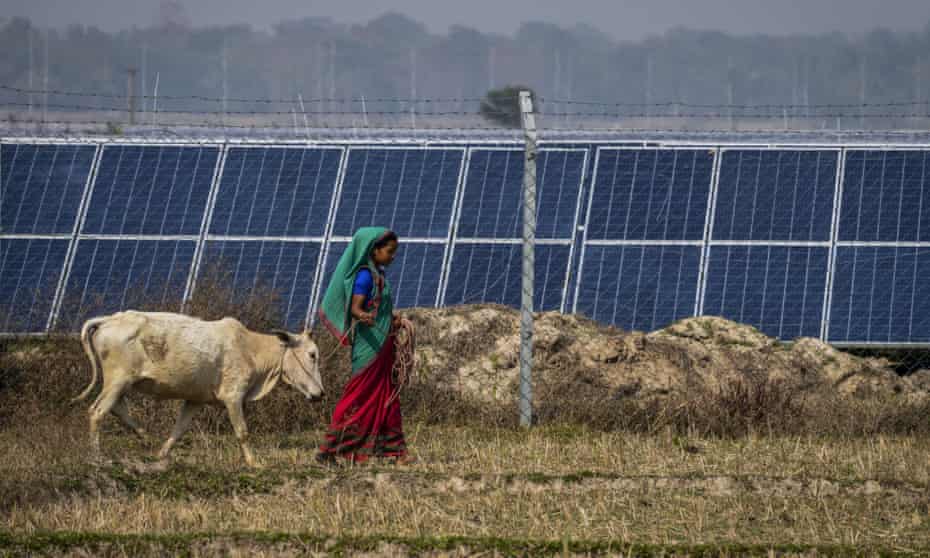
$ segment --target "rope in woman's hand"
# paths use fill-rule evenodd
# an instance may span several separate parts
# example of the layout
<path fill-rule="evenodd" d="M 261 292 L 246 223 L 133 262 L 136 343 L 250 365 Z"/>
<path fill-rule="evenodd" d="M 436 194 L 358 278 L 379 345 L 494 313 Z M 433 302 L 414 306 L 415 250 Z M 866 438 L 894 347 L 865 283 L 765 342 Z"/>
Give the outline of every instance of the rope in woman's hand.
<path fill-rule="evenodd" d="M 395 350 L 395 357 L 392 369 L 392 383 L 396 388 L 385 404 L 385 408 L 392 403 L 399 395 L 402 388 L 409 383 L 410 377 L 415 370 L 415 329 L 413 323 L 405 317 L 397 317 L 395 326 L 392 322 L 391 332 L 394 336 Z M 351 336 L 359 322 L 354 319 L 352 325 L 346 333 L 346 337 Z M 325 361 L 329 359 L 342 347 L 338 343 L 331 353 L 325 357 Z"/>
<path fill-rule="evenodd" d="M 325 356 L 322 360 L 328 360 L 332 357 L 341 349 L 343 345 L 341 341 L 342 340 L 338 340 L 335 347 L 333 349 L 329 354 Z M 349 338 L 355 330 L 358 323 L 355 319 L 350 327 L 346 332 L 343 337 L 345 339 Z"/>
<path fill-rule="evenodd" d="M 395 390 L 385 404 L 385 407 L 389 406 L 398 396 L 402 388 L 409 383 L 410 378 L 415 370 L 415 329 L 413 323 L 405 317 L 397 317 L 395 322 L 392 326 L 395 346 L 395 356 L 392 371 L 392 384 L 396 386 Z"/>

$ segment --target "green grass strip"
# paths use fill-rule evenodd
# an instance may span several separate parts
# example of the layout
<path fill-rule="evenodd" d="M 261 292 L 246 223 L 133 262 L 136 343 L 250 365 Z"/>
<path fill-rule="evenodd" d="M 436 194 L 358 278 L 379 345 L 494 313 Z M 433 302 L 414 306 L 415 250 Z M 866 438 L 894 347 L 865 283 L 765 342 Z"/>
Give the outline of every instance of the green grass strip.
<path fill-rule="evenodd" d="M 773 552 L 778 555 L 789 554 L 815 554 L 819 556 L 926 556 L 930 549 L 896 549 L 842 545 L 777 544 L 773 545 L 735 543 L 663 545 L 630 543 L 618 541 L 553 540 L 450 536 L 436 537 L 356 536 L 329 537 L 320 535 L 265 532 L 200 533 L 180 534 L 114 534 L 83 532 L 45 532 L 23 535 L 0 532 L 0 555 L 11 556 L 58 553 L 72 551 L 137 555 L 169 553 L 178 556 L 191 555 L 193 545 L 221 542 L 248 544 L 270 549 L 290 545 L 297 546 L 304 550 L 324 551 L 335 556 L 376 551 L 385 543 L 403 547 L 410 556 L 431 552 L 450 552 L 460 548 L 473 552 L 495 552 L 504 556 L 556 556 L 566 553 L 600 555 L 608 553 L 639 557 L 680 556 L 703 557 L 734 556 L 766 556 Z"/>

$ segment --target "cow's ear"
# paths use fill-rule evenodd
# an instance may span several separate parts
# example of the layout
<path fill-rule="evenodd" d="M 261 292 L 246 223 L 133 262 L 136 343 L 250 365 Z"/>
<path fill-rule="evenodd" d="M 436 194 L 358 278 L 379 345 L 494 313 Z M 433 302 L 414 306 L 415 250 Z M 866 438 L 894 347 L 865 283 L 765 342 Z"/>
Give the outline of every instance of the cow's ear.
<path fill-rule="evenodd" d="M 289 332 L 279 329 L 275 329 L 270 332 L 275 335 L 276 335 L 283 345 L 288 346 L 294 346 L 294 341 L 292 337 Z"/>

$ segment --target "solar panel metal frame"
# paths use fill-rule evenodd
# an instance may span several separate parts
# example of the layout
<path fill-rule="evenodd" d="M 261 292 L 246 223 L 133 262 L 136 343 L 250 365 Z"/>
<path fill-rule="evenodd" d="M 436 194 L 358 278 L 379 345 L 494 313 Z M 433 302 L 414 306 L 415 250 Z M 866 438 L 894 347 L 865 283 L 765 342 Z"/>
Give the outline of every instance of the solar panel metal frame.
<path fill-rule="evenodd" d="M 349 145 L 345 147 L 338 174 L 325 233 L 325 239 L 321 254 L 305 327 L 310 327 L 315 323 L 316 313 L 321 292 L 324 288 L 324 269 L 332 242 L 350 242 L 352 237 L 333 234 L 336 213 L 339 209 L 349 158 L 353 150 L 391 150 L 396 151 L 413 150 L 434 151 L 439 150 L 460 151 L 462 155 L 453 198 L 453 204 L 445 237 L 404 237 L 401 242 L 410 243 L 441 244 L 444 250 L 441 272 L 435 303 L 437 307 L 444 293 L 444 283 L 450 252 L 453 230 L 463 188 L 463 180 L 466 175 L 467 161 L 469 150 L 464 146 L 433 144 L 425 142 L 421 144 L 399 145 L 389 144 L 373 144 Z"/>
<path fill-rule="evenodd" d="M 469 146 L 461 175 L 455 210 L 453 214 L 454 224 L 451 231 L 447 257 L 444 266 L 444 273 L 440 285 L 441 298 L 437 303 L 437 307 L 444 307 L 446 303 L 445 297 L 448 285 L 449 269 L 453 257 L 456 244 L 522 244 L 522 237 L 504 238 L 458 237 L 459 225 L 467 178 L 471 162 L 471 154 L 475 151 L 498 151 L 523 152 L 523 148 L 502 146 Z M 562 293 L 559 311 L 564 314 L 568 295 L 568 287 L 572 274 L 572 265 L 582 202 L 582 195 L 587 174 L 589 148 L 540 147 L 539 152 L 582 152 L 582 167 L 575 204 L 574 222 L 571 231 L 571 237 L 566 239 L 535 239 L 536 245 L 569 246 L 569 253 L 565 276 L 562 282 Z"/>
<path fill-rule="evenodd" d="M 838 241 L 838 218 L 842 202 L 842 185 L 845 174 L 846 154 L 851 151 L 929 151 L 930 144 L 856 143 L 801 142 L 797 143 L 658 140 L 635 142 L 620 140 L 599 141 L 592 139 L 568 139 L 549 142 L 541 139 L 540 148 L 550 144 L 562 146 L 575 144 L 585 147 L 568 148 L 586 152 L 581 188 L 585 186 L 589 150 L 594 149 L 595 175 L 599 149 L 647 149 L 662 150 L 706 148 L 716 150 L 711 188 L 711 200 L 708 204 L 701 260 L 698 310 L 702 309 L 706 287 L 707 252 L 711 244 L 710 235 L 715 211 L 721 152 L 728 149 L 789 150 L 826 150 L 839 152 L 830 241 L 813 243 L 822 247 L 828 243 L 829 257 L 821 339 L 828 341 L 837 247 L 929 248 L 930 242 Z M 57 320 L 64 288 L 70 272 L 79 238 L 132 238 L 142 240 L 171 240 L 175 238 L 152 235 L 80 235 L 104 145 L 182 146 L 217 146 L 220 150 L 204 221 L 214 208 L 216 192 L 228 146 L 285 147 L 310 148 L 327 147 L 343 149 L 344 153 L 352 147 L 436 148 L 444 145 L 427 139 L 411 138 L 370 139 L 278 140 L 243 138 L 220 138 L 201 140 L 168 140 L 145 138 L 57 138 L 24 136 L 0 139 L 4 145 L 21 143 L 43 145 L 67 144 L 95 145 L 95 152 L 72 234 L 0 234 L 0 238 L 51 238 L 69 241 L 65 268 L 60 276 L 46 330 L 51 329 Z M 448 143 L 466 151 L 453 210 L 453 219 L 457 222 L 470 153 L 474 149 L 520 150 L 520 142 L 470 138 Z M 456 242 L 469 243 L 472 239 L 456 238 L 453 227 L 446 243 L 446 254 L 440 284 L 440 303 L 444 303 L 445 290 L 448 282 L 448 266 Z M 840 347 L 929 347 L 930 343 L 914 342 L 872 343 L 836 341 L 830 344 Z M 585 244 L 651 244 L 655 241 L 588 241 L 583 233 L 577 275 L 581 275 Z M 182 238 L 196 241 L 193 269 L 199 266 L 206 237 L 203 221 L 200 235 Z M 343 154 L 334 195 L 340 195 L 347 157 Z M 576 207 L 576 221 L 573 233 L 572 252 L 577 241 L 581 207 Z M 191 269 L 184 299 L 192 292 L 196 279 L 196 271 Z M 479 239 L 478 243 L 519 243 L 520 239 Z M 777 245 L 772 242 L 736 242 L 740 244 Z M 323 251 L 327 250 L 330 230 L 323 237 Z M 573 309 L 577 306 L 578 286 L 576 282 Z M 315 292 L 320 288 L 321 281 L 318 276 L 314 282 Z M 568 295 L 563 297 L 562 309 L 564 313 Z M 713 245 L 727 245 L 727 241 L 714 241 Z M 682 244 L 674 241 L 658 241 L 667 244 Z M 44 335 L 38 332 L 17 335 Z M 299 240 L 319 241 L 316 237 Z M 572 274 L 572 259 L 567 273 Z M 543 245 L 553 241 L 536 241 Z M 314 291 L 312 302 L 318 297 Z M 589 187 L 593 190 L 595 178 Z M 320 274 L 318 263 L 316 274 Z"/>
<path fill-rule="evenodd" d="M 257 142 L 239 143 L 223 142 L 218 165 L 211 187 L 207 210 L 202 225 L 191 273 L 185 293 L 184 302 L 189 300 L 196 288 L 196 283 L 202 263 L 206 242 L 226 241 L 261 242 L 267 241 L 272 242 L 316 243 L 321 246 L 314 269 L 310 292 L 310 303 L 305 314 L 304 327 L 309 327 L 311 322 L 311 310 L 325 255 L 328 233 L 332 225 L 334 206 L 339 192 L 346 163 L 348 150 L 346 146 L 338 144 L 319 145 L 305 142 L 301 143 Z M 268 149 L 276 148 L 281 149 L 310 150 L 316 149 L 335 150 L 340 152 L 339 166 L 327 214 L 327 219 L 322 236 L 266 236 L 209 234 L 220 186 L 229 150 L 233 147 L 239 148 Z"/>
<path fill-rule="evenodd" d="M 194 256 L 185 284 L 190 285 L 198 253 L 201 249 L 202 239 L 200 235 L 132 235 L 110 234 L 85 234 L 81 232 L 84 228 L 104 149 L 109 146 L 120 147 L 124 146 L 155 147 L 215 147 L 218 151 L 207 202 L 201 222 L 201 231 L 209 212 L 213 210 L 211 196 L 217 185 L 219 174 L 219 168 L 224 160 L 224 144 L 215 142 L 186 142 L 182 141 L 162 142 L 143 142 L 99 141 L 97 147 L 94 162 L 79 210 L 75 233 L 66 258 L 65 270 L 62 275 L 60 290 L 58 290 L 47 330 L 54 328 L 57 324 L 68 278 L 69 279 L 80 240 L 126 240 L 159 241 L 191 241 L 195 243 Z M 180 303 L 179 312 L 187 301 L 187 287 Z"/>
<path fill-rule="evenodd" d="M 207 200 L 207 206 L 204 213 L 204 217 L 201 223 L 198 239 L 193 258 L 192 269 L 188 277 L 181 304 L 185 304 L 190 298 L 196 285 L 196 278 L 203 255 L 209 224 L 211 220 L 222 175 L 225 168 L 226 157 L 229 145 L 223 144 L 220 148 L 218 159 L 218 164 L 214 174 Z"/>
<path fill-rule="evenodd" d="M 88 191 L 96 176 L 96 172 L 102 151 L 100 144 L 94 141 L 78 142 L 54 138 L 42 138 L 41 142 L 36 138 L 1 138 L 0 145 L 70 145 L 93 145 L 94 153 L 82 193 L 78 209 L 76 213 L 71 233 L 32 234 L 28 233 L 0 233 L 0 239 L 35 239 L 68 240 L 68 246 L 65 256 L 65 265 L 59 275 L 48 317 L 43 332 L 24 332 L 28 335 L 41 335 L 50 330 L 53 326 L 57 317 L 58 307 L 66 284 L 68 265 L 72 258 L 76 245 L 76 240 L 82 220 L 82 211 L 86 203 Z"/>
<path fill-rule="evenodd" d="M 827 278 L 825 285 L 825 291 L 820 339 L 827 342 L 829 331 L 830 312 L 832 307 L 833 285 L 835 274 L 837 246 L 839 223 L 841 211 L 843 184 L 845 176 L 846 149 L 842 148 L 840 150 L 834 194 L 834 200 L 831 227 L 830 250 L 828 259 Z"/>
<path fill-rule="evenodd" d="M 708 223 L 712 217 L 711 208 L 715 195 L 719 173 L 720 149 L 705 145 L 612 146 L 596 145 L 592 179 L 588 192 L 588 199 L 577 272 L 578 279 L 575 284 L 572 306 L 572 312 L 576 314 L 579 301 L 584 264 L 585 250 L 586 246 L 689 246 L 701 248 L 694 311 L 696 315 L 705 282 L 703 276 L 706 266 L 707 244 L 709 232 Z M 713 151 L 714 160 L 712 166 L 705 217 L 704 238 L 700 240 L 632 240 L 626 239 L 604 240 L 588 240 L 587 236 L 595 189 L 597 185 L 597 173 L 601 151 L 693 151 L 707 148 Z"/>
<path fill-rule="evenodd" d="M 3 145 L 26 145 L 49 146 L 53 145 L 72 146 L 78 147 L 86 144 L 78 144 L 63 140 L 51 140 L 43 142 L 37 142 L 17 141 L 13 139 L 5 138 L 0 138 L 0 151 Z M 70 233 L 4 233 L 0 229 L 0 238 L 45 238 L 64 239 L 69 238 Z M 88 183 L 95 170 L 97 159 L 100 149 L 98 144 L 87 142 L 85 143 L 95 148 L 94 154 L 91 158 L 91 165 L 88 171 L 88 177 L 85 182 L 82 192 L 82 198 L 80 203 L 83 203 L 83 196 L 86 191 Z M 2 184 L 3 167 L 2 166 L 2 159 L 0 159 L 0 184 Z M 0 208 L 2 208 L 4 196 L 0 187 Z M 75 213 L 75 223 L 78 221 L 79 214 Z"/>
<path fill-rule="evenodd" d="M 718 147 L 712 186 L 712 199 L 710 205 L 707 224 L 708 228 L 705 237 L 705 248 L 702 256 L 701 285 L 698 290 L 699 300 L 695 313 L 696 316 L 703 316 L 707 284 L 709 259 L 708 254 L 712 246 L 770 246 L 820 248 L 828 248 L 828 262 L 821 322 L 820 339 L 824 341 L 828 317 L 828 302 L 834 265 L 835 238 L 838 215 L 837 198 L 842 182 L 845 157 L 844 148 L 835 146 L 826 147 L 801 145 L 785 146 L 752 146 L 733 144 Z M 831 239 L 826 241 L 779 241 L 713 240 L 713 227 L 716 216 L 718 190 L 723 154 L 728 151 L 812 151 L 835 152 L 837 157 L 837 169 L 834 184 L 834 201 L 832 209 Z"/>
<path fill-rule="evenodd" d="M 839 241 L 839 218 L 842 208 L 842 198 L 845 173 L 846 156 L 851 152 L 861 151 L 906 151 L 923 152 L 930 151 L 930 145 L 917 145 L 897 146 L 885 144 L 879 145 L 863 145 L 847 146 L 842 148 L 841 165 L 841 176 L 838 184 L 835 208 L 832 257 L 830 263 L 830 290 L 828 302 L 825 312 L 825 321 L 822 340 L 836 347 L 847 348 L 865 347 L 874 348 L 923 348 L 930 347 L 930 343 L 922 342 L 861 342 L 831 341 L 829 337 L 829 322 L 833 301 L 832 283 L 836 265 L 836 249 L 841 247 L 854 248 L 863 247 L 886 248 L 930 248 L 930 241 Z"/>
<path fill-rule="evenodd" d="M 189 235 L 160 236 L 158 235 L 117 235 L 94 234 L 90 235 L 79 235 L 75 242 L 72 254 L 72 260 L 69 264 L 68 274 L 67 278 L 69 281 L 73 273 L 73 264 L 79 249 L 81 240 L 92 241 L 114 241 L 118 244 L 123 241 L 148 242 L 165 242 L 188 243 L 192 245 L 193 249 L 191 253 L 191 263 L 185 275 L 185 284 L 190 275 L 190 268 L 193 264 L 193 255 L 197 248 L 195 239 Z M 59 302 L 59 309 L 67 291 L 67 283 L 65 283 L 62 289 L 61 298 Z M 179 296 L 179 311 L 183 310 L 184 301 L 183 296 Z M 57 321 L 60 317 L 60 312 L 55 317 Z M 183 295 L 183 289 L 180 294 Z"/>
<path fill-rule="evenodd" d="M 716 214 L 716 195 L 719 190 L 719 183 L 723 165 L 724 154 L 731 151 L 806 152 L 836 152 L 838 157 L 835 180 L 839 181 L 842 177 L 840 170 L 845 162 L 845 149 L 841 146 L 821 146 L 793 145 L 789 146 L 781 145 L 744 145 L 740 144 L 726 145 L 720 144 L 718 148 L 718 155 L 719 165 L 715 168 L 716 172 L 713 176 L 713 181 L 715 197 L 714 204 L 714 214 L 709 215 L 710 219 L 715 220 Z M 707 238 L 708 242 L 724 245 L 728 242 L 736 243 L 741 241 L 731 241 L 713 240 L 713 230 Z M 776 245 L 780 242 L 796 242 L 794 241 L 770 241 L 760 240 L 751 242 L 767 245 Z M 828 239 L 823 241 L 796 241 L 799 242 L 832 242 Z M 832 209 L 836 208 L 835 199 Z M 833 189 L 836 194 L 836 182 Z"/>

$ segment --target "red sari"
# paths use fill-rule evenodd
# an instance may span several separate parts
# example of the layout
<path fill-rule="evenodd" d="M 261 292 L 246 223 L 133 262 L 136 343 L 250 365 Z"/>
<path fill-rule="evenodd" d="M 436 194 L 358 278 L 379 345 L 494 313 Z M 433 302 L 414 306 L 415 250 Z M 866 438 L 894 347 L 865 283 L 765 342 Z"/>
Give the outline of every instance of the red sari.
<path fill-rule="evenodd" d="M 323 460 L 341 457 L 353 462 L 362 463 L 373 457 L 403 457 L 407 454 L 398 397 L 386 406 L 395 388 L 392 377 L 392 369 L 394 361 L 394 335 L 390 334 L 376 357 L 346 384 L 341 398 L 337 404 L 323 443 L 319 448 L 318 459 Z"/>

